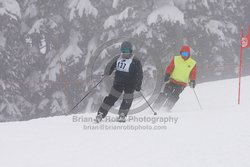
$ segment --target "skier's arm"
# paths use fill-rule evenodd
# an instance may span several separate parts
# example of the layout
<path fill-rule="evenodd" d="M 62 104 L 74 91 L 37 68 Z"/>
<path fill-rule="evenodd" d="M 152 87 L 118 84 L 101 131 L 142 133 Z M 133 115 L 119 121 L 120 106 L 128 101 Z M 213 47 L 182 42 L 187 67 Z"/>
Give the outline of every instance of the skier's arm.
<path fill-rule="evenodd" d="M 137 65 L 136 68 L 137 66 L 136 73 L 136 82 L 135 89 L 136 91 L 140 91 L 141 89 L 142 82 L 143 78 L 143 72 L 141 63 L 138 59 Z"/>
<path fill-rule="evenodd" d="M 174 63 L 174 59 L 173 57 L 169 65 L 167 66 L 164 79 L 164 82 L 168 82 L 170 78 L 170 76 L 175 67 Z"/>
<path fill-rule="evenodd" d="M 192 70 L 189 77 L 191 81 L 195 81 L 196 79 L 196 65 L 195 65 Z"/>
<path fill-rule="evenodd" d="M 170 75 L 174 69 L 175 67 L 174 63 L 174 59 L 173 57 L 170 63 L 167 67 L 165 72 L 167 72 L 165 73 Z"/>
<path fill-rule="evenodd" d="M 104 71 L 104 75 L 107 75 L 105 76 L 110 75 L 111 75 L 114 70 L 115 69 L 117 60 L 119 56 L 117 56 L 113 58 L 106 66 Z"/>

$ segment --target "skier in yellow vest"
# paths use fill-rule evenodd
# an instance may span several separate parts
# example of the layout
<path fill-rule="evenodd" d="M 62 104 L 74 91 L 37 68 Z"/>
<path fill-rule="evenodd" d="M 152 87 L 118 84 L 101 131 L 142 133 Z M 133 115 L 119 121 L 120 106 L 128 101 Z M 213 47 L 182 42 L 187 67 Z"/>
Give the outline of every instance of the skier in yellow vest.
<path fill-rule="evenodd" d="M 191 88 L 195 88 L 196 82 L 195 83 L 196 77 L 196 61 L 190 57 L 190 47 L 187 45 L 183 45 L 185 46 L 182 46 L 180 51 L 180 55 L 174 57 L 171 61 L 171 62 L 166 69 L 165 78 L 164 77 L 164 82 L 166 82 L 165 87 L 163 92 L 161 92 L 154 104 L 153 106 L 155 109 L 159 109 L 164 105 L 168 110 L 172 109 L 175 104 L 178 100 L 181 93 L 188 84 L 189 84 Z"/>

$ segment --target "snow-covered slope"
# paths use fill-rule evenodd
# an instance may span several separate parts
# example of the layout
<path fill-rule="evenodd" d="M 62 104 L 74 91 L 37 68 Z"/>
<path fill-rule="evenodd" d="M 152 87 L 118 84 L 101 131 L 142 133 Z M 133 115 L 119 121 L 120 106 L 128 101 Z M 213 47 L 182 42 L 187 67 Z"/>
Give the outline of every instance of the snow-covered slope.
<path fill-rule="evenodd" d="M 246 167 L 250 166 L 249 154 L 250 152 L 250 115 L 248 99 L 250 98 L 250 77 L 245 77 L 242 81 L 242 104 L 237 106 L 237 80 L 235 79 L 208 83 L 198 85 L 196 90 L 202 104 L 203 110 L 200 110 L 193 93 L 191 89 L 187 88 L 182 95 L 181 99 L 171 113 L 165 113 L 162 110 L 156 117 L 148 110 L 130 117 L 135 121 L 130 121 L 125 124 L 121 124 L 114 122 L 104 122 L 99 125 L 94 124 L 87 121 L 83 122 L 74 122 L 76 118 L 83 121 L 84 118 L 90 119 L 94 117 L 94 114 L 89 114 L 48 118 L 33 120 L 25 122 L 0 123 L 0 144 L 1 166 L 8 167 L 25 167 L 29 166 L 44 167 L 57 166 L 61 167 L 106 166 L 136 167 L 140 166 L 147 167 L 163 167 L 167 166 L 172 167 Z M 141 127 L 163 128 L 160 130 L 87 130 L 85 128 L 90 126 L 101 128 L 114 128 L 120 126 L 124 128 Z M 159 121 L 154 124 L 150 121 L 136 122 L 136 118 L 145 118 L 152 120 L 156 118 L 167 118 L 165 124 Z M 112 113 L 108 116 L 116 117 Z"/>

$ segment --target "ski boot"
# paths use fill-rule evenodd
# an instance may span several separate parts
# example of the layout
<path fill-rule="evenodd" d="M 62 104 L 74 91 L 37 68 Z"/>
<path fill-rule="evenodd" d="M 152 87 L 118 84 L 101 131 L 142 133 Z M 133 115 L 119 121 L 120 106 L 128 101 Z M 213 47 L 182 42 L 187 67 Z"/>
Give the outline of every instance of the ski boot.
<path fill-rule="evenodd" d="M 103 115 L 102 113 L 98 113 L 98 114 L 94 120 L 95 123 L 100 123 L 102 121 Z"/>
<path fill-rule="evenodd" d="M 126 121 L 125 115 L 126 114 L 122 113 L 121 114 L 120 113 L 117 121 L 121 123 L 125 123 Z"/>

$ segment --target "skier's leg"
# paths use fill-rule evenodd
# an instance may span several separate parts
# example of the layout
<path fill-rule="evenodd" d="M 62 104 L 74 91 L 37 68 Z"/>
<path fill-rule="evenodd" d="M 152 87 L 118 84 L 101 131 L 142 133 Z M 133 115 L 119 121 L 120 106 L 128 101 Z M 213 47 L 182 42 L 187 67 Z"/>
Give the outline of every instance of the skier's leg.
<path fill-rule="evenodd" d="M 179 99 L 179 96 L 172 96 L 172 97 L 168 99 L 164 106 L 164 108 L 168 108 L 166 109 L 171 110 L 175 104 Z"/>
<path fill-rule="evenodd" d="M 102 115 L 102 118 L 106 117 L 107 114 L 110 109 L 115 103 L 118 99 L 122 93 L 123 89 L 122 87 L 116 85 L 113 85 L 112 89 L 111 87 L 111 91 L 109 95 L 104 98 L 103 102 L 100 107 L 98 111 L 98 115 Z"/>
<path fill-rule="evenodd" d="M 153 105 L 153 108 L 159 110 L 167 99 L 169 95 L 173 91 L 173 87 L 171 83 L 166 83 L 165 87 L 163 92 L 161 92 Z"/>
<path fill-rule="evenodd" d="M 175 84 L 174 89 L 172 93 L 167 100 L 164 106 L 165 107 L 169 108 L 167 109 L 170 110 L 174 107 L 175 103 L 179 100 L 179 96 L 182 92 L 184 89 L 184 87 L 180 85 L 176 85 Z"/>
<path fill-rule="evenodd" d="M 170 82 L 166 84 L 164 91 L 168 99 L 171 95 L 172 95 L 175 89 L 175 84 L 172 82 Z"/>
<path fill-rule="evenodd" d="M 129 85 L 125 87 L 124 91 L 123 100 L 120 107 L 119 111 L 119 115 L 122 115 L 126 117 L 132 104 L 134 96 L 133 93 L 134 93 L 134 89 L 133 86 Z"/>
<path fill-rule="evenodd" d="M 157 110 L 159 110 L 160 109 L 162 105 L 165 101 L 167 99 L 167 95 L 163 92 L 161 92 L 154 103 L 152 107 Z"/>

